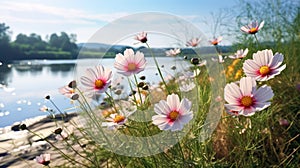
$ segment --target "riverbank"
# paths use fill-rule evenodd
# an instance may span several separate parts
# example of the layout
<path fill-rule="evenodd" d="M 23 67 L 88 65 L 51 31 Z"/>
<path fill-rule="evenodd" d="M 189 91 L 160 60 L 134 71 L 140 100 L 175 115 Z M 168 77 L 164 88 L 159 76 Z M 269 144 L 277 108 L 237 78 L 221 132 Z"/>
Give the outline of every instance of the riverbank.
<path fill-rule="evenodd" d="M 69 154 L 70 153 L 63 142 L 61 138 L 58 138 L 56 134 L 54 133 L 56 129 L 61 128 L 64 130 L 62 135 L 77 134 L 76 129 L 80 124 L 79 116 L 75 113 L 71 113 L 64 117 L 57 115 L 53 118 L 49 116 L 41 116 L 25 120 L 19 123 L 9 126 L 0 129 L 0 167 L 23 167 L 21 168 L 30 167 L 42 167 L 33 159 L 41 154 L 46 153 L 51 153 L 51 167 L 65 164 L 66 160 L 60 155 L 58 151 L 53 148 L 49 143 L 55 144 L 57 148 Z M 26 123 L 27 129 L 23 130 L 19 130 L 19 126 Z M 72 146 L 76 149 L 82 148 L 78 145 Z"/>

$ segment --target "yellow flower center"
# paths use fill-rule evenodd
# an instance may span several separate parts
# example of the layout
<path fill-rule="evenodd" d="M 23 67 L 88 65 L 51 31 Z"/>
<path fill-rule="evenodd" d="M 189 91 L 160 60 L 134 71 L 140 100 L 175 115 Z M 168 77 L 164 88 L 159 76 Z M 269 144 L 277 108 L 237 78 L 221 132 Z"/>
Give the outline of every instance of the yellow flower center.
<path fill-rule="evenodd" d="M 169 113 L 169 117 L 172 121 L 176 120 L 179 116 L 179 112 L 177 111 L 172 111 Z"/>
<path fill-rule="evenodd" d="M 241 103 L 242 105 L 246 107 L 250 107 L 253 103 L 253 99 L 249 96 L 244 96 L 243 98 L 242 96 Z"/>
<path fill-rule="evenodd" d="M 116 123 L 117 123 L 121 122 L 125 120 L 125 117 L 121 115 L 116 115 L 114 119 L 112 120 Z"/>
<path fill-rule="evenodd" d="M 69 93 L 71 94 L 75 93 L 75 90 L 74 89 L 70 89 Z"/>
<path fill-rule="evenodd" d="M 267 66 L 264 66 L 260 67 L 260 71 L 259 69 L 260 74 L 264 76 L 270 73 L 270 68 Z"/>
<path fill-rule="evenodd" d="M 135 71 L 136 69 L 137 68 L 135 63 L 129 63 L 127 69 L 128 67 L 128 71 Z"/>
<path fill-rule="evenodd" d="M 210 43 L 213 45 L 217 45 L 218 43 L 219 42 L 215 40 Z"/>
<path fill-rule="evenodd" d="M 255 34 L 257 32 L 257 28 L 251 28 L 249 31 L 250 34 Z"/>
<path fill-rule="evenodd" d="M 105 84 L 102 80 L 98 79 L 96 79 L 95 82 L 95 88 L 98 89 L 102 89 L 103 88 Z"/>

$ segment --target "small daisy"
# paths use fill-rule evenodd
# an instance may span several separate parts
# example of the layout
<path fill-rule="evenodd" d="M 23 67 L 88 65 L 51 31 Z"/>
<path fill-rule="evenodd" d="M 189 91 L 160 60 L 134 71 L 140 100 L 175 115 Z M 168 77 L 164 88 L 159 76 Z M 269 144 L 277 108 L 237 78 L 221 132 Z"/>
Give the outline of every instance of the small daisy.
<path fill-rule="evenodd" d="M 279 67 L 283 62 L 284 58 L 282 54 L 278 53 L 277 52 L 274 56 L 272 50 L 263 50 L 253 54 L 253 60 L 247 59 L 243 64 L 243 69 L 246 76 L 252 77 L 256 79 L 258 81 L 266 81 L 272 78 L 281 73 L 281 71 L 285 69 L 286 65 Z"/>
<path fill-rule="evenodd" d="M 126 76 L 129 76 L 133 74 L 137 74 L 145 69 L 146 64 L 146 60 L 143 53 L 139 52 L 139 51 L 134 54 L 134 51 L 131 49 L 127 49 L 124 51 L 124 55 L 123 55 L 120 53 L 116 55 L 115 60 L 114 67 L 119 71 L 117 72 Z"/>
<path fill-rule="evenodd" d="M 158 126 L 160 130 L 168 130 L 175 131 L 182 130 L 184 125 L 190 121 L 193 117 L 193 113 L 191 110 L 192 103 L 187 99 L 185 97 L 184 99 L 180 101 L 179 96 L 175 94 L 172 94 L 167 96 L 167 101 L 163 100 L 162 99 L 159 103 L 155 104 L 154 111 L 158 114 L 152 117 L 153 124 Z"/>
<path fill-rule="evenodd" d="M 173 56 L 174 57 L 179 54 L 180 54 L 181 50 L 178 48 L 174 49 L 171 49 L 167 51 L 166 50 L 166 55 L 169 56 Z"/>
<path fill-rule="evenodd" d="M 217 45 L 222 41 L 223 37 L 221 36 L 217 37 L 219 38 L 213 38 L 215 39 L 208 41 L 213 45 Z"/>
<path fill-rule="evenodd" d="M 105 118 L 106 122 L 102 122 L 102 126 L 105 127 L 106 127 L 111 130 L 120 128 L 121 127 L 124 125 L 130 115 L 134 113 L 136 111 L 130 112 L 126 112 L 122 110 L 117 110 L 120 112 L 118 113 L 114 113 L 109 115 L 109 116 Z"/>
<path fill-rule="evenodd" d="M 259 25 L 257 21 L 253 21 L 253 22 L 245 26 L 243 26 L 241 27 L 241 31 L 242 31 L 248 34 L 256 34 L 264 25 L 264 21 L 262 21 Z"/>
<path fill-rule="evenodd" d="M 50 154 L 41 154 L 40 156 L 36 156 L 35 160 L 36 160 L 37 163 L 45 165 L 45 166 L 49 165 L 50 161 Z"/>
<path fill-rule="evenodd" d="M 271 87 L 264 85 L 257 89 L 256 85 L 256 81 L 253 78 L 249 77 L 243 77 L 239 82 L 239 86 L 234 82 L 231 83 L 226 85 L 224 91 L 224 97 L 227 103 L 229 104 L 225 104 L 226 111 L 236 114 L 240 115 L 249 116 L 253 115 L 256 111 L 261 111 L 271 105 L 270 100 L 274 95 L 273 91 L 272 91 Z"/>
<path fill-rule="evenodd" d="M 45 112 L 49 111 L 49 108 L 47 106 L 43 105 L 43 106 L 39 108 L 40 111 Z"/>
<path fill-rule="evenodd" d="M 194 89 L 196 85 L 195 84 L 194 82 L 182 82 L 179 87 L 180 89 L 180 91 L 184 92 L 188 92 Z"/>
<path fill-rule="evenodd" d="M 139 41 L 143 43 L 146 43 L 147 41 L 147 33 L 146 32 L 142 32 L 140 33 L 137 35 L 136 35 L 134 39 Z"/>
<path fill-rule="evenodd" d="M 137 105 L 141 105 L 145 103 L 146 99 L 149 94 L 149 92 L 144 90 L 139 89 L 139 92 L 135 92 L 135 93 L 129 96 L 130 103 L 131 102 L 132 102 Z"/>
<path fill-rule="evenodd" d="M 63 95 L 69 98 L 72 98 L 76 93 L 75 94 L 75 89 L 72 88 L 68 86 L 64 86 L 64 87 L 59 88 L 59 92 Z"/>
<path fill-rule="evenodd" d="M 199 42 L 200 44 L 201 39 L 199 38 L 194 38 L 192 39 L 188 41 L 187 40 L 186 46 L 189 46 L 194 47 L 198 46 Z"/>
<path fill-rule="evenodd" d="M 248 53 L 248 49 L 247 47 L 244 51 L 243 49 L 237 50 L 237 51 L 234 55 L 230 55 L 229 58 L 234 59 L 241 59 L 245 57 L 246 57 L 246 56 Z"/>
<path fill-rule="evenodd" d="M 81 79 L 81 83 L 86 87 L 86 91 L 96 91 L 100 93 L 101 93 L 105 92 L 110 85 L 111 84 L 112 72 L 112 71 L 106 68 L 105 69 L 102 65 L 98 65 L 100 66 L 96 66 L 93 70 L 92 68 L 88 68 L 86 72 L 86 76 L 82 76 Z"/>

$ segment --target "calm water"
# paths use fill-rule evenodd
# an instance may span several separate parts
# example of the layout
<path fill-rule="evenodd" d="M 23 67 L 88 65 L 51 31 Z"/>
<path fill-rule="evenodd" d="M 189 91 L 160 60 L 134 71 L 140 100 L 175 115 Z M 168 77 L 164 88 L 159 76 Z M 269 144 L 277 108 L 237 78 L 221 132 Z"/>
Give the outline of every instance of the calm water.
<path fill-rule="evenodd" d="M 82 65 L 90 66 L 92 63 L 99 62 L 99 60 L 84 59 L 86 60 L 58 60 L 54 61 L 50 60 L 36 61 L 25 61 L 19 62 L 9 65 L 0 65 L 0 127 L 4 127 L 25 119 L 48 114 L 47 112 L 43 112 L 39 110 L 43 105 L 55 110 L 52 104 L 48 101 L 44 99 L 45 95 L 50 95 L 53 100 L 61 110 L 68 111 L 73 111 L 71 101 L 58 93 L 58 88 L 68 84 L 71 80 L 76 79 L 75 70 L 80 61 L 81 69 L 86 69 Z M 190 65 L 187 63 L 183 63 L 173 58 L 166 57 L 158 58 L 159 65 L 163 65 L 164 77 L 167 78 L 169 74 L 173 74 L 174 70 L 170 70 L 172 66 L 177 65 L 177 69 L 175 71 L 180 71 L 184 68 L 186 68 Z M 149 82 L 155 82 L 159 81 L 156 69 L 154 64 L 152 58 L 147 58 L 147 70 L 137 75 L 139 76 L 146 75 Z M 113 68 L 114 59 L 102 59 L 101 64 L 107 67 Z"/>

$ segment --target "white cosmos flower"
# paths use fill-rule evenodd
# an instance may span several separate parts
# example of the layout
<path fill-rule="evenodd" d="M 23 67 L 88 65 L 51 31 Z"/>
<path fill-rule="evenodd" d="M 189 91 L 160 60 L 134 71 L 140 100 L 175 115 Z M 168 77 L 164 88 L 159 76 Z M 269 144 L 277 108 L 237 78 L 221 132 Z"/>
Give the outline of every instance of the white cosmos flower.
<path fill-rule="evenodd" d="M 117 72 L 126 76 L 129 76 L 133 74 L 137 74 L 145 69 L 146 64 L 146 60 L 143 53 L 139 52 L 139 51 L 134 54 L 134 51 L 131 49 L 127 49 L 124 51 L 124 55 L 123 55 L 120 53 L 116 55 L 115 60 L 114 67 L 119 71 Z"/>
<path fill-rule="evenodd" d="M 248 34 L 256 34 L 264 25 L 264 21 L 262 21 L 259 25 L 257 21 L 254 21 L 249 24 L 241 27 L 241 31 L 242 31 Z"/>
<path fill-rule="evenodd" d="M 191 110 L 192 102 L 185 98 L 180 101 L 179 96 L 176 94 L 172 94 L 167 96 L 167 101 L 163 100 L 162 99 L 159 103 L 155 104 L 154 110 L 157 114 L 152 117 L 153 124 L 158 126 L 160 130 L 168 130 L 175 131 L 182 130 L 184 125 L 188 123 L 193 117 L 193 113 Z"/>
<path fill-rule="evenodd" d="M 264 85 L 257 89 L 255 79 L 250 77 L 243 77 L 239 82 L 239 86 L 234 82 L 231 83 L 226 85 L 224 91 L 224 97 L 227 103 L 229 104 L 225 104 L 226 111 L 236 114 L 240 115 L 249 116 L 253 115 L 256 111 L 261 111 L 271 105 L 270 100 L 274 95 L 273 91 L 272 91 L 271 87 Z"/>
<path fill-rule="evenodd" d="M 241 59 L 245 57 L 247 56 L 245 55 L 247 55 L 249 50 L 248 49 L 247 47 L 244 51 L 243 49 L 237 50 L 237 51 L 234 55 L 230 55 L 229 58 L 234 59 Z"/>
<path fill-rule="evenodd" d="M 146 43 L 147 41 L 147 33 L 146 32 L 142 32 L 140 33 L 137 35 L 136 35 L 134 39 L 140 41 L 142 43 Z"/>
<path fill-rule="evenodd" d="M 41 154 L 40 156 L 36 156 L 36 159 L 35 157 L 36 162 L 40 164 L 47 165 L 50 163 L 51 155 L 47 153 L 48 154 Z"/>
<path fill-rule="evenodd" d="M 186 46 L 189 46 L 194 47 L 198 46 L 199 42 L 200 44 L 201 39 L 199 38 L 194 38 L 190 39 L 190 40 L 186 42 Z"/>
<path fill-rule="evenodd" d="M 166 55 L 169 56 L 173 56 L 174 57 L 179 54 L 180 54 L 181 50 L 178 48 L 174 49 L 171 49 L 167 51 L 166 50 Z"/>
<path fill-rule="evenodd" d="M 87 92 L 96 91 L 99 93 L 101 93 L 105 92 L 111 83 L 112 73 L 113 72 L 109 69 L 105 68 L 101 65 L 99 65 L 92 69 L 93 68 L 88 68 L 86 71 L 86 76 L 82 76 L 81 79 L 81 83 L 84 85 Z"/>
<path fill-rule="evenodd" d="M 281 73 L 281 71 L 285 69 L 287 65 L 280 66 L 283 62 L 284 58 L 282 54 L 278 53 L 277 52 L 274 56 L 272 50 L 270 50 L 266 49 L 253 54 L 253 60 L 249 59 L 244 62 L 243 65 L 243 69 L 246 76 L 252 77 L 256 79 L 258 81 L 266 81 L 272 78 Z"/>
<path fill-rule="evenodd" d="M 136 111 L 127 112 L 129 111 L 118 110 L 118 113 L 114 113 L 109 115 L 109 116 L 105 118 L 106 122 L 102 122 L 102 127 L 106 127 L 111 130 L 117 129 L 123 126 L 127 120 L 129 116 L 135 112 Z"/>
<path fill-rule="evenodd" d="M 194 89 L 196 85 L 195 84 L 194 82 L 181 82 L 183 83 L 179 86 L 180 90 L 180 91 L 184 92 L 188 92 Z"/>
<path fill-rule="evenodd" d="M 209 41 L 212 45 L 217 45 L 222 41 L 223 37 L 221 36 L 217 37 L 219 38 L 215 38 Z"/>

